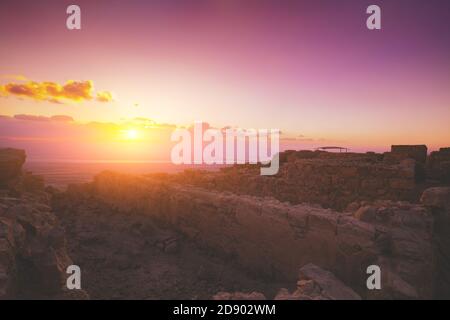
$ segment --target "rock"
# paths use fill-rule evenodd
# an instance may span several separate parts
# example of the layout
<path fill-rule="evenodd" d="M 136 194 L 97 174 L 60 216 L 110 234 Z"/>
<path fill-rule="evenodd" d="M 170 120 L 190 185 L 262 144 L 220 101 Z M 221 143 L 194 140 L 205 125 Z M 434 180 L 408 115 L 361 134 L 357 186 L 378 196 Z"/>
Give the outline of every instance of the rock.
<path fill-rule="evenodd" d="M 436 187 L 430 188 L 425 190 L 422 195 L 420 200 L 422 204 L 428 207 L 439 208 L 443 209 L 450 208 L 450 187 Z"/>
<path fill-rule="evenodd" d="M 382 156 L 375 154 L 365 154 L 314 152 L 309 151 L 305 157 L 301 151 L 288 151 L 286 155 L 282 152 L 279 156 L 287 161 L 282 162 L 278 175 L 269 178 L 260 176 L 257 167 L 243 166 L 237 166 L 225 169 L 215 173 L 210 172 L 206 174 L 186 172 L 173 176 L 174 180 L 182 184 L 192 184 L 210 190 L 227 191 L 239 194 L 247 194 L 262 197 L 272 197 L 282 202 L 288 202 L 293 204 L 304 203 L 318 204 L 324 207 L 342 210 L 352 203 L 381 198 L 412 201 L 417 200 L 417 192 L 419 172 L 424 165 L 411 158 L 394 159 L 394 161 L 383 161 Z"/>
<path fill-rule="evenodd" d="M 450 148 L 440 148 L 440 150 L 438 151 L 431 152 L 427 162 L 426 167 L 427 175 L 431 178 L 446 183 L 450 183 Z"/>
<path fill-rule="evenodd" d="M 179 250 L 178 239 L 174 238 L 169 238 L 171 239 L 167 239 L 164 243 L 164 252 L 169 253 L 175 253 Z"/>
<path fill-rule="evenodd" d="M 395 178 L 389 180 L 389 185 L 392 189 L 397 190 L 410 190 L 414 189 L 415 185 L 415 181 L 411 179 Z"/>
<path fill-rule="evenodd" d="M 362 205 L 358 202 L 353 202 L 349 204 L 344 211 L 344 212 L 353 213 L 358 210 L 361 206 Z"/>
<path fill-rule="evenodd" d="M 433 241 L 435 256 L 434 258 L 436 267 L 434 271 L 435 279 L 435 294 L 439 297 L 450 297 L 450 223 L 450 187 L 436 187 L 434 188 L 430 188 L 424 191 L 421 198 L 421 202 L 433 212 L 434 220 L 434 234 Z"/>
<path fill-rule="evenodd" d="M 67 252 L 64 230 L 59 225 L 58 221 L 46 204 L 41 203 L 39 197 L 34 197 L 30 194 L 26 194 L 22 199 L 0 198 L 0 204 L 3 209 L 0 212 L 0 298 L 30 298 L 34 299 L 41 298 L 49 298 L 59 296 L 64 288 L 66 277 L 66 267 L 73 263 Z"/>
<path fill-rule="evenodd" d="M 376 216 L 377 212 L 376 208 L 375 208 L 371 206 L 364 206 L 360 208 L 354 213 L 354 217 L 359 220 L 366 222 L 372 222 L 376 220 Z"/>
<path fill-rule="evenodd" d="M 213 296 L 212 299 L 215 300 L 266 300 L 266 297 L 262 293 L 253 291 L 255 292 L 248 293 L 238 292 L 231 292 L 233 293 L 227 292 L 220 292 Z"/>
<path fill-rule="evenodd" d="M 313 264 L 308 264 L 299 269 L 299 275 L 300 281 L 297 290 L 299 290 L 306 295 L 310 294 L 314 297 L 318 292 L 324 299 L 337 300 L 361 300 L 360 296 L 350 288 L 346 286 L 343 282 L 336 278 L 331 272 L 324 270 Z"/>
<path fill-rule="evenodd" d="M 389 262 L 388 267 L 390 272 L 399 274 L 417 291 L 419 298 L 431 298 L 433 285 L 432 232 L 433 216 L 425 206 L 389 200 L 370 202 L 362 201 L 355 217 L 315 205 L 295 205 L 270 198 L 228 193 L 153 179 L 110 173 L 96 178 L 96 186 L 93 197 L 121 213 L 141 214 L 171 226 L 182 234 L 186 239 L 221 255 L 233 257 L 240 265 L 258 275 L 293 281 L 297 280 L 298 266 L 312 263 L 325 270 L 333 270 L 338 278 L 362 295 L 366 292 L 365 282 L 367 278 L 364 266 L 368 266 L 379 257 L 385 257 Z M 164 252 L 173 252 L 170 237 L 165 237 L 155 244 Z M 390 299 L 391 295 L 387 292 L 379 298 Z M 133 193 L 128 192 L 133 184 Z"/>
<path fill-rule="evenodd" d="M 426 145 L 392 145 L 391 148 L 391 153 L 396 156 L 398 156 L 400 160 L 406 159 L 410 158 L 415 160 L 420 163 L 424 163 L 426 162 L 427 154 L 427 149 Z"/>
<path fill-rule="evenodd" d="M 291 293 L 285 288 L 280 289 L 274 299 L 277 300 L 361 300 L 360 296 L 350 288 L 345 285 L 330 272 L 324 270 L 312 264 L 307 264 L 300 269 L 299 274 L 300 278 L 297 283 L 297 289 Z"/>
<path fill-rule="evenodd" d="M 308 296 L 314 296 L 320 293 L 320 287 L 315 284 L 317 283 L 313 280 L 306 280 L 302 279 L 304 280 L 299 280 L 297 283 L 297 289 L 301 291 L 304 294 Z"/>
<path fill-rule="evenodd" d="M 311 296 L 306 295 L 302 294 L 299 290 L 297 290 L 292 293 L 290 293 L 288 289 L 284 288 L 280 289 L 274 298 L 274 300 L 312 300 Z"/>
<path fill-rule="evenodd" d="M 82 289 L 76 289 L 70 290 L 66 288 L 63 288 L 61 293 L 54 297 L 54 299 L 59 300 L 89 300 L 90 298 L 89 294 L 84 290 Z"/>
<path fill-rule="evenodd" d="M 281 288 L 278 292 L 274 298 L 274 300 L 301 300 L 299 299 L 293 299 L 291 294 L 288 289 L 284 288 Z"/>
<path fill-rule="evenodd" d="M 396 274 L 391 273 L 389 277 L 389 284 L 390 288 L 393 292 L 394 298 L 397 299 L 416 299 L 418 298 L 418 294 L 414 287 L 413 287 L 399 276 Z"/>

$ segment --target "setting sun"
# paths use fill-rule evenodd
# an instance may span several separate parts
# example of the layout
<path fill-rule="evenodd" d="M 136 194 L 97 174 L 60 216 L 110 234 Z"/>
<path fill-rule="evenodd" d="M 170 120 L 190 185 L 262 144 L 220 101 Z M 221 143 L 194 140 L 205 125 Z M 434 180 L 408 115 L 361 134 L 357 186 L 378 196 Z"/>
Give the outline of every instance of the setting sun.
<path fill-rule="evenodd" d="M 139 135 L 137 130 L 135 129 L 129 129 L 125 131 L 125 135 L 126 139 L 132 140 L 136 140 L 137 139 Z"/>

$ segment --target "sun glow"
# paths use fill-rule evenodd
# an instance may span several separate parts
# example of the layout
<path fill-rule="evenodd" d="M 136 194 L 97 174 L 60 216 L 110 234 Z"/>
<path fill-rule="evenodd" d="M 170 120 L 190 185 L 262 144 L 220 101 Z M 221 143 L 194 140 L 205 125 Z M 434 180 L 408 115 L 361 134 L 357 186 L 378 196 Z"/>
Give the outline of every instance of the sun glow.
<path fill-rule="evenodd" d="M 129 140 L 134 140 L 138 139 L 139 135 L 139 132 L 135 129 L 127 129 L 129 130 L 125 130 L 124 134 L 126 139 Z"/>

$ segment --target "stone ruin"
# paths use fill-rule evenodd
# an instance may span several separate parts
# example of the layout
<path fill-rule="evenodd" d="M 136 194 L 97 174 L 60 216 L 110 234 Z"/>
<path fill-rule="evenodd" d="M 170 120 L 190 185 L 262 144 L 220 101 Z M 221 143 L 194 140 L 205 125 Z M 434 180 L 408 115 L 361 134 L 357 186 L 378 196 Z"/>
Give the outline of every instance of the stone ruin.
<path fill-rule="evenodd" d="M 388 200 L 371 203 L 362 202 L 345 213 L 310 205 L 292 205 L 271 199 L 206 190 L 202 188 L 174 185 L 148 178 L 124 176 L 113 173 L 103 173 L 96 177 L 92 191 L 96 197 L 114 209 L 127 214 L 145 213 L 177 229 L 200 246 L 221 252 L 227 259 L 235 259 L 246 269 L 269 278 L 282 278 L 296 281 L 299 266 L 311 263 L 331 272 L 365 298 L 433 298 L 434 289 L 434 278 L 433 218 L 431 213 L 424 205 Z M 382 271 L 383 289 L 381 293 L 366 290 L 366 268 L 373 264 L 379 265 Z"/>
<path fill-rule="evenodd" d="M 15 279 L 20 278 L 21 260 L 40 268 L 41 263 L 55 267 L 37 273 L 40 279 L 54 279 L 53 292 L 59 287 L 62 267 L 68 263 L 64 233 L 51 231 L 59 225 L 52 213 L 53 209 L 60 219 L 83 219 L 75 209 L 78 205 L 84 208 L 99 207 L 102 213 L 117 212 L 117 230 L 128 230 L 135 219 L 154 222 L 178 233 L 186 241 L 205 252 L 213 252 L 225 261 L 234 261 L 243 270 L 268 283 L 286 282 L 298 285 L 293 290 L 281 287 L 276 295 L 269 297 L 255 290 L 231 292 L 222 291 L 210 296 L 216 299 L 419 299 L 450 299 L 450 192 L 445 175 L 441 175 L 447 155 L 445 148 L 427 157 L 423 146 L 393 146 L 391 153 L 345 153 L 337 154 L 319 151 L 288 151 L 280 154 L 280 171 L 275 177 L 260 176 L 258 166 L 241 165 L 224 168 L 218 172 L 188 171 L 178 174 L 129 175 L 111 172 L 100 173 L 91 183 L 70 186 L 63 194 L 49 190 L 37 192 L 32 183 L 16 183 L 15 193 L 25 192 L 11 201 L 5 195 L 0 198 L 0 223 L 7 227 L 0 235 L 3 244 L 0 257 L 16 257 L 0 260 L 1 289 L 5 292 L 13 288 L 22 288 Z M 18 238 L 12 225 L 21 224 L 25 235 L 32 230 L 41 230 L 32 247 L 36 249 L 36 243 L 53 247 L 49 258 L 43 262 L 21 252 L 30 252 L 27 236 L 11 248 L 12 238 Z M 381 269 L 382 290 L 369 290 L 366 286 L 368 265 L 378 265 Z M 21 205 L 31 206 L 26 220 L 21 218 Z M 53 199 L 44 208 L 37 199 L 37 195 Z M 58 213 L 63 208 L 68 212 L 65 216 Z M 163 246 L 173 248 L 173 240 Z M 88 238 L 97 239 L 95 230 Z M 53 234 L 60 234 L 55 243 Z M 33 214 L 41 218 L 32 220 Z M 120 238 L 121 231 L 114 236 Z"/>
<path fill-rule="evenodd" d="M 355 201 L 373 201 L 379 199 L 418 203 L 421 194 L 427 187 L 434 186 L 425 178 L 425 169 L 427 148 L 423 146 L 392 146 L 392 151 L 384 154 L 369 153 L 332 153 L 321 151 L 287 151 L 280 154 L 280 169 L 278 174 L 274 176 L 259 176 L 257 167 L 248 165 L 240 165 L 224 168 L 219 173 L 188 171 L 173 178 L 177 182 L 184 184 L 192 184 L 204 188 L 263 197 L 273 197 L 281 201 L 287 201 L 293 204 L 304 203 L 319 204 L 325 208 L 342 210 Z M 440 181 L 433 185 L 439 185 Z"/>
<path fill-rule="evenodd" d="M 426 166 L 427 172 L 427 176 L 430 178 L 447 183 L 450 183 L 450 148 L 440 148 L 440 150 L 438 151 L 431 152 L 430 156 L 428 157 Z"/>

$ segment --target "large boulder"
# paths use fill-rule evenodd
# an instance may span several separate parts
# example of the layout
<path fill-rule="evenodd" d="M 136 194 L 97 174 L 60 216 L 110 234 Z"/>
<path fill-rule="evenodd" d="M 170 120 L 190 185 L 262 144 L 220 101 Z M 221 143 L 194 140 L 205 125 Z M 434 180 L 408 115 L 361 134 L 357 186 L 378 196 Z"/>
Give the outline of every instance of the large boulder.
<path fill-rule="evenodd" d="M 310 263 L 299 269 L 299 280 L 297 283 L 297 288 L 293 293 L 289 293 L 287 289 L 281 289 L 275 298 L 277 300 L 361 300 L 361 297 L 354 291 L 337 278 L 330 272 Z"/>
<path fill-rule="evenodd" d="M 422 204 L 428 207 L 438 209 L 450 209 L 450 187 L 434 187 L 425 190 L 421 196 L 421 200 Z"/>

